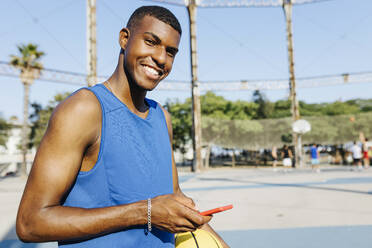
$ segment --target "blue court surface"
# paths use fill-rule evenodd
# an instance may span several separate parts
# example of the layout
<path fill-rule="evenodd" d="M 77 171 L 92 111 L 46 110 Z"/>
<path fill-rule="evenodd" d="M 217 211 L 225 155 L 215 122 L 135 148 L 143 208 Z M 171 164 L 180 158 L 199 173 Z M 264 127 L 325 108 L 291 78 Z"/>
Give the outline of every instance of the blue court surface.
<path fill-rule="evenodd" d="M 368 248 L 372 247 L 372 225 L 370 226 L 356 226 L 334 227 L 323 227 L 305 228 L 285 229 L 251 230 L 221 231 L 220 234 L 232 248 L 269 248 L 273 247 L 288 248 L 320 248 L 324 247 L 331 248 Z M 27 244 L 16 240 L 4 240 L 0 242 L 0 248 L 54 248 L 58 246 L 53 243 L 36 244 L 32 243 Z"/>
<path fill-rule="evenodd" d="M 321 173 L 315 173 L 308 169 L 296 170 L 288 172 L 265 169 L 213 169 L 206 172 L 193 174 L 186 172 L 180 172 L 179 181 L 182 189 L 186 194 L 194 199 L 200 209 L 208 209 L 228 203 L 234 204 L 234 208 L 223 214 L 215 215 L 211 223 L 212 227 L 217 231 L 232 248 L 372 248 L 372 169 L 360 171 L 356 171 L 348 167 L 323 167 Z M 57 247 L 56 243 L 28 244 L 20 242 L 16 237 L 14 223 L 17 206 L 23 187 L 16 179 L 10 179 L 5 185 L 5 180 L 0 180 L 0 198 L 9 200 L 8 208 L 0 205 L 0 248 L 48 248 Z"/>
<path fill-rule="evenodd" d="M 355 226 L 333 227 L 321 227 L 301 228 L 279 229 L 251 230 L 246 230 L 226 231 L 220 232 L 220 234 L 232 248 L 288 248 L 337 248 L 368 248 L 372 247 L 372 225 L 370 226 Z"/>

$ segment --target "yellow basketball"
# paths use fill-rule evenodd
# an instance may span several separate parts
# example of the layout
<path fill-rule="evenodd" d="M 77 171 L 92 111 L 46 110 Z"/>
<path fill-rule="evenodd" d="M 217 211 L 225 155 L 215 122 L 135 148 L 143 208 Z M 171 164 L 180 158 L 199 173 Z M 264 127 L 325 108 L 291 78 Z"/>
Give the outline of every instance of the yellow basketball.
<path fill-rule="evenodd" d="M 205 230 L 197 229 L 196 231 L 192 232 L 179 233 L 175 235 L 175 244 L 176 248 L 222 248 L 221 244 L 215 236 Z"/>

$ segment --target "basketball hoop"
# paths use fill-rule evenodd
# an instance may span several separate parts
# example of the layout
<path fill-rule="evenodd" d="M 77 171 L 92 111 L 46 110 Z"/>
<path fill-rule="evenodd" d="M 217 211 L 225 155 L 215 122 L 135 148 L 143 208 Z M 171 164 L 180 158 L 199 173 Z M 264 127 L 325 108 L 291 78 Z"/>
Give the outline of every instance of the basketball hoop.
<path fill-rule="evenodd" d="M 303 134 L 309 132 L 311 130 L 311 126 L 309 122 L 303 119 L 301 119 L 296 121 L 292 124 L 292 128 L 293 132 L 300 134 Z"/>

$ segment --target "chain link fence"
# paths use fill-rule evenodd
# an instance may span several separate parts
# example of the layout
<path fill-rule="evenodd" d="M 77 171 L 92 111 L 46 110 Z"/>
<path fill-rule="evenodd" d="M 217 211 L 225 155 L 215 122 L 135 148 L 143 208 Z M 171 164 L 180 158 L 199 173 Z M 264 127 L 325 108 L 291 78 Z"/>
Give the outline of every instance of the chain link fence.
<path fill-rule="evenodd" d="M 231 120 L 215 119 L 207 117 L 202 117 L 202 124 L 203 144 L 218 146 L 226 148 L 230 148 L 252 150 L 257 150 L 261 148 L 269 148 L 275 146 L 279 147 L 285 144 L 289 144 L 291 141 L 290 139 L 292 120 L 291 118 L 253 120 Z M 358 140 L 361 132 L 367 137 L 372 137 L 372 113 L 367 112 L 354 115 L 324 116 L 320 116 L 302 117 L 311 124 L 311 131 L 302 136 L 302 140 L 303 144 L 309 144 L 314 143 L 318 144 L 331 145 L 341 144 Z"/>
<path fill-rule="evenodd" d="M 207 167 L 211 165 L 227 165 L 231 166 L 240 165 L 271 165 L 273 160 L 272 153 L 272 147 L 277 147 L 279 158 L 281 162 L 281 147 L 285 144 L 291 146 L 291 132 L 292 118 L 253 120 L 227 120 L 202 117 L 202 127 L 204 154 L 204 164 Z M 323 116 L 302 117 L 311 124 L 311 131 L 302 136 L 302 142 L 304 145 L 304 165 L 309 164 L 309 147 L 314 143 L 321 146 L 321 155 L 320 159 L 321 163 L 330 164 L 351 164 L 352 162 L 350 149 L 354 140 L 360 143 L 360 137 L 361 133 L 367 138 L 372 138 L 372 113 L 368 112 L 355 115 Z M 293 153 L 293 147 L 290 147 Z"/>

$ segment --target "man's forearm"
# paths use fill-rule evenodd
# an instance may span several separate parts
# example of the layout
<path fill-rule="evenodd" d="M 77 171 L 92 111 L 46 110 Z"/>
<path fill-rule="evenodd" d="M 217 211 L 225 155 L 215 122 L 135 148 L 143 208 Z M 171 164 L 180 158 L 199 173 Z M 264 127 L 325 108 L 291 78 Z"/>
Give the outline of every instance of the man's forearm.
<path fill-rule="evenodd" d="M 147 201 L 140 201 L 135 203 L 124 205 L 110 207 L 89 209 L 59 206 L 47 207 L 35 212 L 31 210 L 17 216 L 17 233 L 21 240 L 25 242 L 42 242 L 81 239 L 90 238 L 102 234 L 109 233 L 123 229 L 127 227 L 141 225 L 147 223 Z"/>

